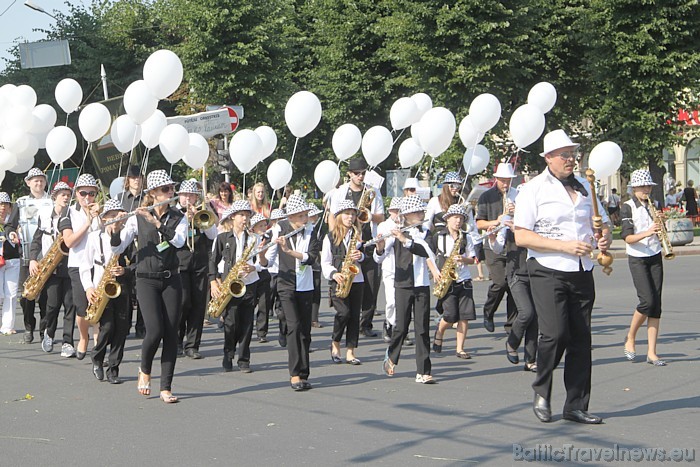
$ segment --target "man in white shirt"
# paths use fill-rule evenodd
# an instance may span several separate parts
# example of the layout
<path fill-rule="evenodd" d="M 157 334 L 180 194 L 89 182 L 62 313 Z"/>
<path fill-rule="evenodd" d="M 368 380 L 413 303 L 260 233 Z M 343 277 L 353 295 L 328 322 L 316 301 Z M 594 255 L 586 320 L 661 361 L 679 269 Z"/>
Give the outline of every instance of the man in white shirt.
<path fill-rule="evenodd" d="M 610 196 L 606 199 L 606 203 L 608 211 L 611 221 L 614 225 L 618 225 L 620 221 L 619 217 L 620 205 L 621 200 L 615 188 L 612 188 Z"/>
<path fill-rule="evenodd" d="M 589 255 L 596 237 L 600 251 L 606 251 L 612 241 L 607 217 L 600 208 L 604 224 L 601 232 L 594 232 L 591 220 L 594 211 L 592 202 L 599 203 L 586 180 L 572 175 L 579 155 L 576 150 L 579 145 L 572 142 L 563 130 L 555 130 L 545 135 L 543 156 L 548 168 L 524 186 L 518 197 L 518 208 L 515 212 L 515 240 L 519 246 L 528 248 L 528 269 L 533 299 L 538 317 L 540 335 L 537 359 L 537 376 L 533 384 L 534 393 L 533 412 L 542 423 L 551 421 L 551 390 L 553 373 L 566 350 L 564 377 L 567 395 L 563 413 L 564 419 L 587 424 L 602 424 L 602 418 L 588 413 L 591 384 L 591 312 L 594 304 L 595 290 L 592 271 L 593 263 Z"/>

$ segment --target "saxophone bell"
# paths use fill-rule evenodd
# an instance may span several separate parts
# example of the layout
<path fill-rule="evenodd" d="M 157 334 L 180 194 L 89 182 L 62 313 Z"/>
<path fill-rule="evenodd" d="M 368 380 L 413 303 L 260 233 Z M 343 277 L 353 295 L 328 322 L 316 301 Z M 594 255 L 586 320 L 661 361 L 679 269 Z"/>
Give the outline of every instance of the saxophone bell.
<path fill-rule="evenodd" d="M 239 298 L 245 295 L 247 287 L 241 280 L 232 280 L 229 286 L 229 292 L 233 298 Z"/>
<path fill-rule="evenodd" d="M 357 217 L 358 221 L 363 224 L 369 223 L 371 219 L 371 214 L 368 208 L 364 208 L 360 210 L 359 211 Z"/>
<path fill-rule="evenodd" d="M 118 282 L 114 281 L 110 281 L 105 284 L 104 291 L 105 295 L 110 299 L 118 298 L 121 294 L 121 286 Z"/>

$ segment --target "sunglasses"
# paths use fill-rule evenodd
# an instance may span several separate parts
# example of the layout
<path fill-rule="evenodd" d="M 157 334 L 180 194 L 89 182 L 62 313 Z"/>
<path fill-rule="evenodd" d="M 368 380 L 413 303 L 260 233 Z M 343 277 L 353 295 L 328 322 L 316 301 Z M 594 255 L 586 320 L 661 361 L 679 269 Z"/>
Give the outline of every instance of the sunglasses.
<path fill-rule="evenodd" d="M 416 188 L 406 188 L 405 190 L 413 192 L 417 191 L 416 190 Z"/>
<path fill-rule="evenodd" d="M 85 197 L 95 197 L 97 194 L 97 192 L 95 191 L 79 191 L 80 196 Z"/>
<path fill-rule="evenodd" d="M 352 175 L 359 176 L 365 175 L 366 171 L 352 171 L 350 172 Z"/>
<path fill-rule="evenodd" d="M 574 151 L 567 151 L 569 152 L 565 152 L 555 155 L 565 160 L 579 160 L 580 156 L 578 152 Z"/>
<path fill-rule="evenodd" d="M 461 187 L 461 184 L 459 183 L 450 183 L 447 185 L 451 188 L 453 188 L 457 189 Z"/>
<path fill-rule="evenodd" d="M 174 191 L 174 186 L 170 185 L 166 186 L 160 187 L 160 191 L 165 194 L 165 193 L 169 193 L 173 191 Z"/>

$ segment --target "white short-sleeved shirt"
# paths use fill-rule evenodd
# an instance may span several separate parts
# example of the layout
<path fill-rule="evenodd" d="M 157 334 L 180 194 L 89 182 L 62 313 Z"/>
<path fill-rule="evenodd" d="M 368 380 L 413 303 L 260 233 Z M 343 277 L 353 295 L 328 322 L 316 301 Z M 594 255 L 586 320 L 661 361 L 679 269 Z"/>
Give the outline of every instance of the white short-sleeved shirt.
<path fill-rule="evenodd" d="M 635 234 L 646 231 L 651 228 L 654 223 L 646 207 L 634 199 L 623 203 L 631 208 L 632 218 L 622 218 L 623 234 L 630 222 L 631 223 Z M 629 256 L 640 257 L 650 257 L 662 252 L 661 244 L 657 235 L 653 235 L 631 244 L 626 244 L 626 252 Z"/>
<path fill-rule="evenodd" d="M 97 218 L 93 218 L 87 233 L 81 238 L 79 242 L 71 247 L 69 253 L 67 266 L 70 268 L 72 267 L 79 268 L 85 261 L 85 250 L 89 234 L 100 229 L 99 225 L 99 221 Z M 73 206 L 69 207 L 69 213 L 72 231 L 75 232 L 81 228 L 87 221 L 87 216 L 83 208 L 79 210 Z"/>
<path fill-rule="evenodd" d="M 516 228 L 528 229 L 546 238 L 564 241 L 576 240 L 593 243 L 592 215 L 593 211 L 592 198 L 596 200 L 600 214 L 605 224 L 609 222 L 608 216 L 586 180 L 580 177 L 575 178 L 588 190 L 588 196 L 584 197 L 579 192 L 573 203 L 564 185 L 552 175 L 549 169 L 545 171 L 524 185 L 517 197 L 514 224 Z M 590 271 L 595 264 L 588 255 L 579 256 L 558 252 L 544 252 L 528 249 L 528 258 L 534 258 L 544 267 L 566 272 L 579 271 L 579 260 L 585 271 Z"/>
<path fill-rule="evenodd" d="M 399 228 L 398 224 L 389 218 L 378 225 L 377 231 L 377 235 L 381 235 L 384 237 L 390 237 L 393 229 Z M 391 255 L 387 255 L 383 262 L 381 264 L 382 274 L 384 278 L 394 278 L 394 258 L 393 254 Z"/>

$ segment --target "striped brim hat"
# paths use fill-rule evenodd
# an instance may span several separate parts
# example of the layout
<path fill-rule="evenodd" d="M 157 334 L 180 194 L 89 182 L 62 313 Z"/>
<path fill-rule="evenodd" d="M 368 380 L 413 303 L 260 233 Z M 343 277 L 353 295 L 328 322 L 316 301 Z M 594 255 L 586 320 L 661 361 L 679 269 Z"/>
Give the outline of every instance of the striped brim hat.
<path fill-rule="evenodd" d="M 358 210 L 354 204 L 351 200 L 343 200 L 338 203 L 333 213 L 334 216 L 336 216 L 344 211 L 348 210 L 352 210 L 356 212 L 356 214 Z"/>
<path fill-rule="evenodd" d="M 149 173 L 147 177 L 147 187 L 146 191 L 150 191 L 163 186 L 175 185 L 175 183 L 165 170 L 156 170 Z"/>
<path fill-rule="evenodd" d="M 120 201 L 116 199 L 110 199 L 105 203 L 102 214 L 100 214 L 100 218 L 103 218 L 106 214 L 110 212 L 117 211 L 126 212 L 122 205 Z"/>
<path fill-rule="evenodd" d="M 223 221 L 231 217 L 237 213 L 243 211 L 252 212 L 252 208 L 250 204 L 247 200 L 237 200 L 228 208 L 224 212 L 221 217 L 220 221 Z"/>
<path fill-rule="evenodd" d="M 640 169 L 635 171 L 631 174 L 630 183 L 627 185 L 630 187 L 653 186 L 657 185 L 653 181 L 649 170 Z"/>
<path fill-rule="evenodd" d="M 289 196 L 286 207 L 287 216 L 303 212 L 307 212 L 311 209 L 302 196 L 294 194 Z"/>
<path fill-rule="evenodd" d="M 61 181 L 58 181 L 54 186 L 51 192 L 51 197 L 55 197 L 58 192 L 61 191 L 72 191 L 71 187 L 65 182 Z"/>
<path fill-rule="evenodd" d="M 448 172 L 446 174 L 443 182 L 444 184 L 459 183 L 461 184 L 463 181 L 457 172 Z"/>
<path fill-rule="evenodd" d="M 35 177 L 44 177 L 46 180 L 46 176 L 45 174 L 41 169 L 37 168 L 31 168 L 25 177 L 24 180 L 26 182 Z"/>
<path fill-rule="evenodd" d="M 315 205 L 311 203 L 309 203 L 310 210 L 309 215 L 310 216 L 315 216 L 319 215 L 323 213 L 323 210 L 320 209 Z"/>
<path fill-rule="evenodd" d="M 267 220 L 262 214 L 258 213 L 257 213 L 251 217 L 250 222 L 250 227 L 254 226 L 259 223 Z"/>
<path fill-rule="evenodd" d="M 12 201 L 8 193 L 4 192 L 0 192 L 0 203 L 12 203 Z"/>
<path fill-rule="evenodd" d="M 418 195 L 408 195 L 410 196 L 403 197 L 401 201 L 400 214 L 407 214 L 415 212 L 426 212 L 426 205 Z"/>
<path fill-rule="evenodd" d="M 84 173 L 79 176 L 74 184 L 74 188 L 89 187 L 98 188 L 97 181 L 94 176 L 90 174 Z"/>
<path fill-rule="evenodd" d="M 390 202 L 390 206 L 389 206 L 388 210 L 395 210 L 399 211 L 400 209 L 402 197 L 393 197 Z"/>
<path fill-rule="evenodd" d="M 449 217 L 455 215 L 460 215 L 464 217 L 466 220 L 467 214 L 468 216 L 467 211 L 465 207 L 463 205 L 459 204 L 452 204 L 448 209 L 443 216 L 445 220 Z"/>
<path fill-rule="evenodd" d="M 193 179 L 189 179 L 181 182 L 180 187 L 178 194 L 197 194 L 197 195 L 201 194 L 201 190 L 197 181 Z"/>
<path fill-rule="evenodd" d="M 270 220 L 279 220 L 284 219 L 287 217 L 286 213 L 284 209 L 273 209 L 270 216 Z"/>

